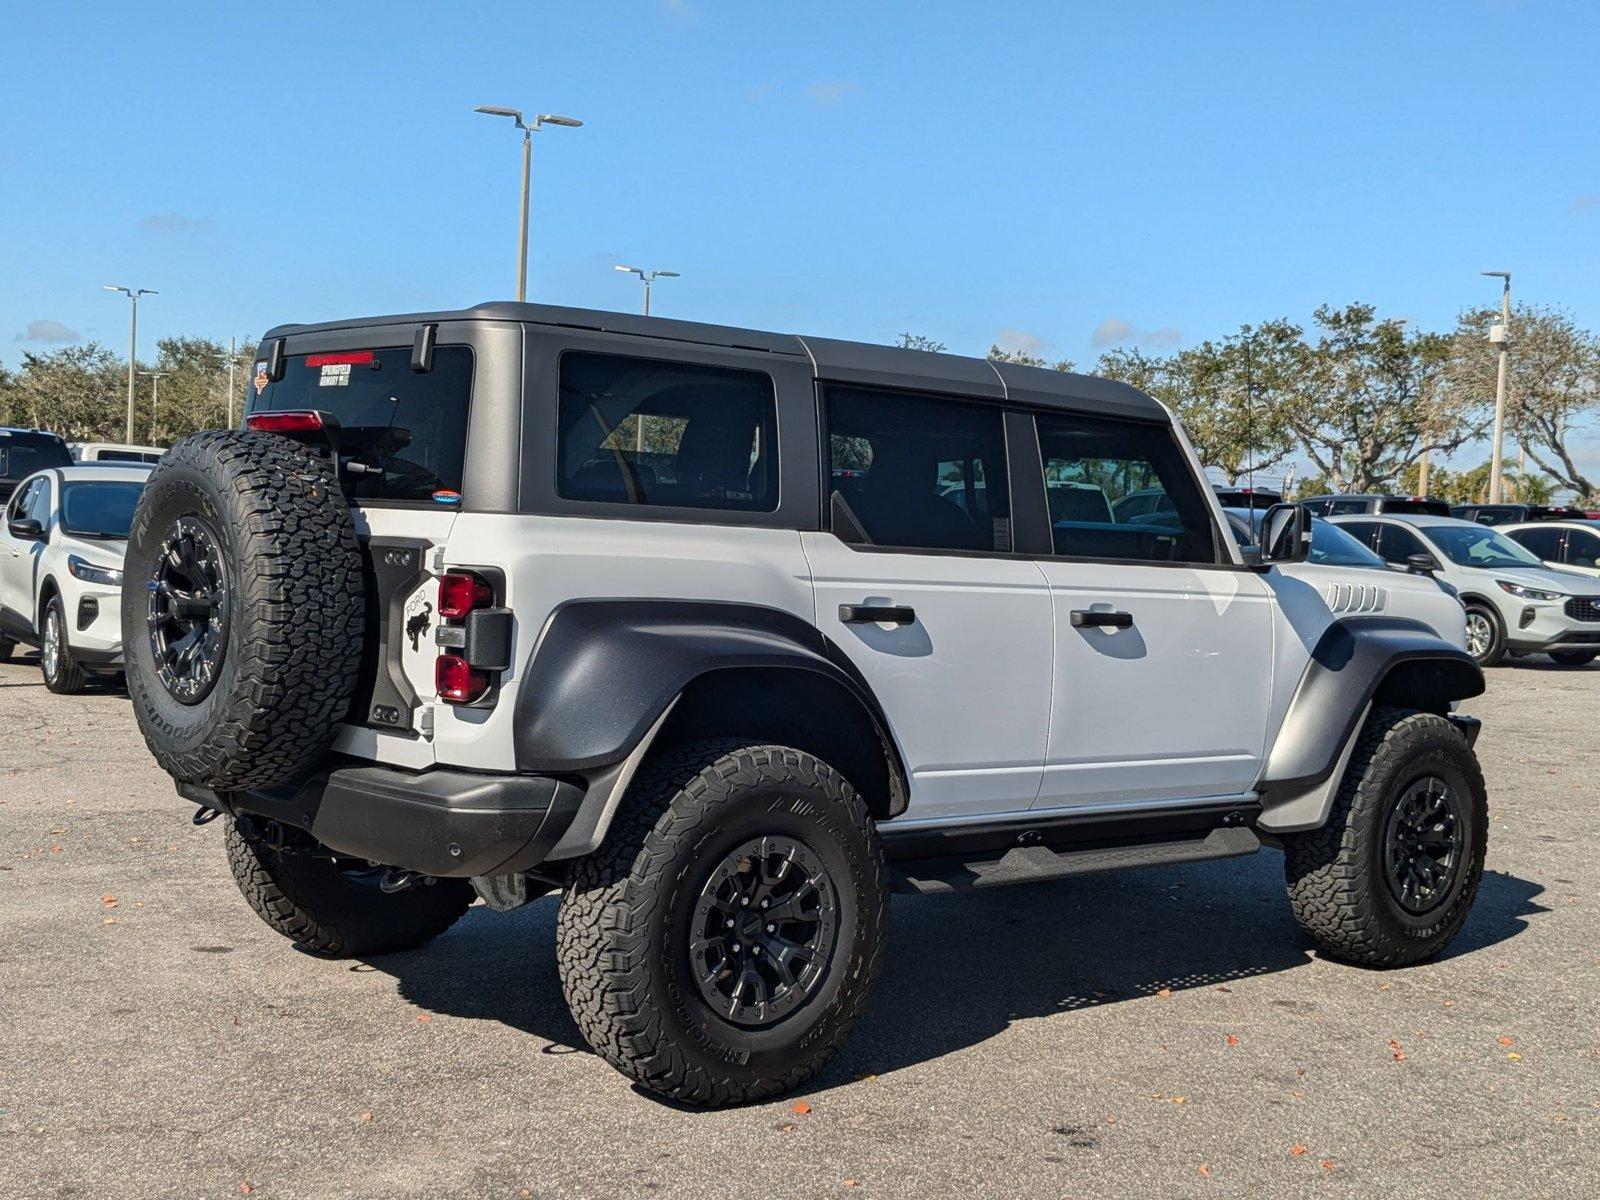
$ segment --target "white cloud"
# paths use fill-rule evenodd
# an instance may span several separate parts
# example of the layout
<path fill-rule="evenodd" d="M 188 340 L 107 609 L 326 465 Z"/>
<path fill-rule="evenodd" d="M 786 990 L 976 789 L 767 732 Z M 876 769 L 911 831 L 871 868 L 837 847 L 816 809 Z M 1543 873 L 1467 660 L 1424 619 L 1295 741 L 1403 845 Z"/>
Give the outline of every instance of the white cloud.
<path fill-rule="evenodd" d="M 1587 215 L 1600 209 L 1600 193 L 1592 193 L 1575 197 L 1569 207 L 1569 213 L 1573 215 Z"/>
<path fill-rule="evenodd" d="M 859 83 L 853 80 L 825 79 L 814 81 L 805 87 L 805 96 L 810 102 L 825 107 L 836 107 L 847 97 L 857 94 L 861 91 Z"/>
<path fill-rule="evenodd" d="M 58 321 L 50 319 L 37 319 L 29 323 L 25 331 L 16 335 L 16 341 L 29 342 L 60 343 L 75 342 L 80 339 L 80 333 Z"/>
<path fill-rule="evenodd" d="M 1041 357 L 1049 347 L 1049 342 L 1038 334 L 1022 330 L 1008 328 L 1000 331 L 994 338 L 994 344 L 1004 351 L 1014 354 L 1022 354 L 1034 357 Z"/>
<path fill-rule="evenodd" d="M 1135 332 L 1134 326 L 1127 322 L 1118 318 L 1108 317 L 1098 324 L 1091 335 L 1091 344 L 1097 348 L 1106 348 L 1120 344 L 1131 339 Z"/>
<path fill-rule="evenodd" d="M 140 228 L 147 231 L 161 233 L 188 233 L 208 230 L 214 227 L 214 221 L 208 217 L 194 218 L 175 213 L 160 213 L 148 215 L 140 221 Z"/>
<path fill-rule="evenodd" d="M 1182 333 L 1174 327 L 1163 327 L 1141 334 L 1138 340 L 1144 345 L 1161 348 L 1170 348 L 1179 344 L 1182 340 Z"/>

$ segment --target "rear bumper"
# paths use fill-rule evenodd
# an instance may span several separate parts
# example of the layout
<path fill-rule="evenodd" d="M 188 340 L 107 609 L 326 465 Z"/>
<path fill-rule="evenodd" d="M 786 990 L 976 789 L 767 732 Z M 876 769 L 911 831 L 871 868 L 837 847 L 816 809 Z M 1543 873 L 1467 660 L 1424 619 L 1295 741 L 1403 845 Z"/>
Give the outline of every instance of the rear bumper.
<path fill-rule="evenodd" d="M 461 877 L 515 872 L 538 865 L 563 834 L 583 801 L 584 789 L 571 782 L 546 776 L 474 773 L 441 769 L 414 772 L 366 764 L 328 766 L 298 786 L 225 793 L 178 783 L 178 793 L 198 805 L 234 816 L 253 813 L 303 830 L 337 853 L 434 876 Z"/>

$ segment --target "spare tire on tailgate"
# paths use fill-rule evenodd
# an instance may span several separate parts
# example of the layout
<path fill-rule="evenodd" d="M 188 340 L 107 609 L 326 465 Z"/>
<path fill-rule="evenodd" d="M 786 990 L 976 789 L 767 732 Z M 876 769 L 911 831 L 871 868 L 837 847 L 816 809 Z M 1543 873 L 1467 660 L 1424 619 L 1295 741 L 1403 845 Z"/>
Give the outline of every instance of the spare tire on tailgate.
<path fill-rule="evenodd" d="M 166 454 L 149 478 L 133 519 L 122 592 L 122 628 L 128 688 L 144 739 L 161 766 L 178 780 L 224 792 L 297 782 L 325 755 L 353 699 L 362 652 L 364 613 L 362 556 L 345 498 L 327 457 L 275 433 L 215 430 L 185 437 Z"/>

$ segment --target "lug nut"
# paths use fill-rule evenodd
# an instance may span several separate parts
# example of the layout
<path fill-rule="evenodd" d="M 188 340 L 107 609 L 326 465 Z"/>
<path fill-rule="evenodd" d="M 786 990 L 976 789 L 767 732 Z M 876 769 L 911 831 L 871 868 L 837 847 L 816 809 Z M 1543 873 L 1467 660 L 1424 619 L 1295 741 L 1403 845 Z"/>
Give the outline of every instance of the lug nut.
<path fill-rule="evenodd" d="M 765 931 L 770 934 L 775 933 L 775 925 L 771 924 L 767 924 L 765 927 Z"/>
<path fill-rule="evenodd" d="M 741 905 L 747 907 L 748 907 L 750 901 L 748 897 L 742 897 L 741 900 Z"/>
<path fill-rule="evenodd" d="M 758 955 L 761 953 L 761 948 L 758 944 L 752 947 L 752 953 Z"/>
<path fill-rule="evenodd" d="M 738 942 L 733 943 L 731 948 L 733 952 L 737 953 L 741 950 L 741 946 Z"/>
<path fill-rule="evenodd" d="M 769 899 L 763 899 L 760 904 L 761 909 L 766 909 L 769 905 L 770 901 Z"/>

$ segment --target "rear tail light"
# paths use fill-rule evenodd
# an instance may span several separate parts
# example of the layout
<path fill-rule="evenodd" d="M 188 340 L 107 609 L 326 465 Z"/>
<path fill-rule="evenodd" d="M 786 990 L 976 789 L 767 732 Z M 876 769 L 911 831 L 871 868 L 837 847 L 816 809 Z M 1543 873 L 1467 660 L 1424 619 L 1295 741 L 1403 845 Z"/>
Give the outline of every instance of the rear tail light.
<path fill-rule="evenodd" d="M 463 620 L 475 609 L 491 607 L 495 601 L 492 586 L 479 576 L 463 572 L 449 572 L 439 578 L 438 615 L 445 620 Z"/>
<path fill-rule="evenodd" d="M 480 699 L 488 692 L 491 682 L 488 673 L 472 667 L 465 658 L 457 654 L 447 653 L 440 656 L 436 661 L 436 689 L 440 699 L 452 704 L 470 704 Z"/>

